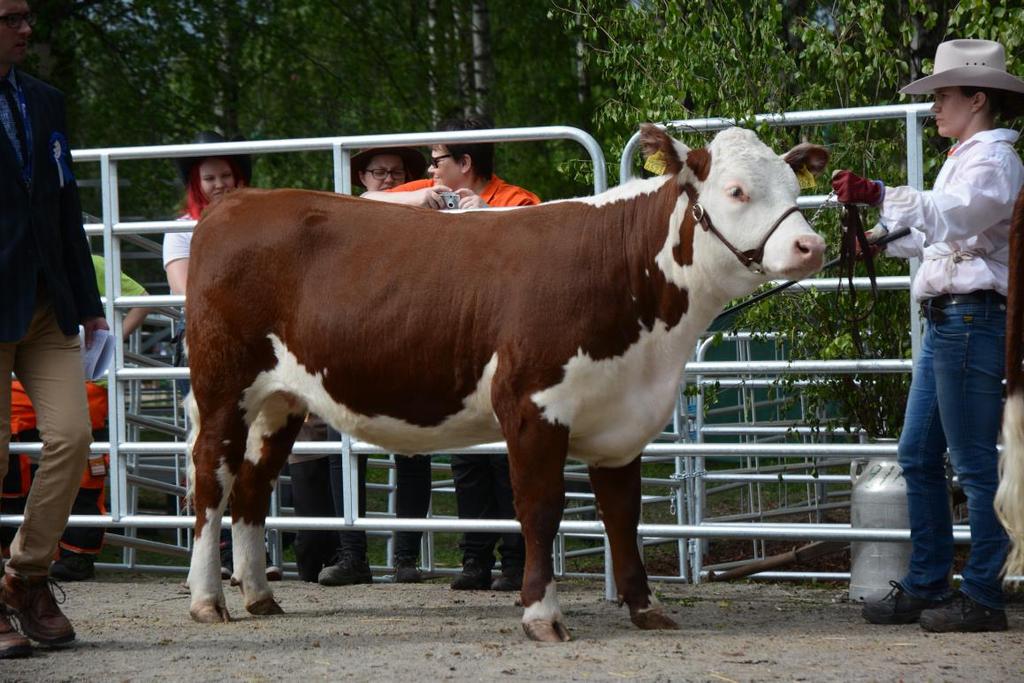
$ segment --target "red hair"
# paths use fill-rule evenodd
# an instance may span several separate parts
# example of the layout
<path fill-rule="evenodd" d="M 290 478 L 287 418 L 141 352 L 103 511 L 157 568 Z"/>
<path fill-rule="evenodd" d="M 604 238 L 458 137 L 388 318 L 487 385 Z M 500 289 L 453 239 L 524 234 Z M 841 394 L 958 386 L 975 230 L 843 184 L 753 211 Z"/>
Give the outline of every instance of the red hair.
<path fill-rule="evenodd" d="M 189 172 L 185 205 L 185 212 L 191 219 L 198 220 L 210 202 L 209 198 L 203 193 L 201 185 L 200 168 L 203 160 L 193 165 Z M 248 186 L 237 163 L 231 157 L 208 157 L 212 158 L 219 158 L 228 164 L 235 180 L 235 188 Z"/>

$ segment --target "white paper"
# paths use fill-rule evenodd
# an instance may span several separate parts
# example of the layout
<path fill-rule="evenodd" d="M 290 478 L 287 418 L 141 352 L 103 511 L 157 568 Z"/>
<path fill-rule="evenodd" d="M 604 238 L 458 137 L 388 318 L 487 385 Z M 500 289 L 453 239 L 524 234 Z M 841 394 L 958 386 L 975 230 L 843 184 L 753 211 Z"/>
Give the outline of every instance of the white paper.
<path fill-rule="evenodd" d="M 91 348 L 85 348 L 84 328 L 80 326 L 80 341 L 84 376 L 87 381 L 95 381 L 103 378 L 111 363 L 114 351 L 114 339 L 109 330 L 101 329 L 96 329 L 93 335 Z"/>

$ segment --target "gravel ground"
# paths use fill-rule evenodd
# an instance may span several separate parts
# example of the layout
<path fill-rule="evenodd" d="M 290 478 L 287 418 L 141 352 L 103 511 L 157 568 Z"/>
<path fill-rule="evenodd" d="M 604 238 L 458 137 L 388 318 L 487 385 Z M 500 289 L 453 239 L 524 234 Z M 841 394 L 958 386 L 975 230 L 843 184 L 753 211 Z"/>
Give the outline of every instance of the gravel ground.
<path fill-rule="evenodd" d="M 846 603 L 844 590 L 773 584 L 658 585 L 660 599 L 683 627 L 679 631 L 641 632 L 630 625 L 626 609 L 604 601 L 599 582 L 559 582 L 561 604 L 574 640 L 563 645 L 527 642 L 519 624 L 521 611 L 510 594 L 488 592 L 454 593 L 442 582 L 325 588 L 292 580 L 274 586 L 286 616 L 256 618 L 245 612 L 237 589 L 227 589 L 228 606 L 235 622 L 212 626 L 193 623 L 188 617 L 188 596 L 179 578 L 108 575 L 101 580 L 67 585 L 66 612 L 76 626 L 78 641 L 69 648 L 36 651 L 31 658 L 0 662 L 0 680 L 11 681 L 243 680 L 247 681 L 347 679 L 374 681 L 407 680 L 657 680 L 690 681 L 841 680 L 1024 681 L 1024 607 L 1018 601 L 1010 609 L 1011 631 L 995 634 L 927 634 L 917 626 L 877 627 L 862 622 L 858 605 Z"/>

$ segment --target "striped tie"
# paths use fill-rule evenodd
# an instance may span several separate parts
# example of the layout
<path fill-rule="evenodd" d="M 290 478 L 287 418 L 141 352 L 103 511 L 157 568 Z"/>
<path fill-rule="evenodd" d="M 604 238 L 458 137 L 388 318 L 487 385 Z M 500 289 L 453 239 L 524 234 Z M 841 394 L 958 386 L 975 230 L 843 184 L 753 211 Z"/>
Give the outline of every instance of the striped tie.
<path fill-rule="evenodd" d="M 18 143 L 16 151 L 23 169 L 29 156 L 26 144 L 26 134 L 20 108 L 14 94 L 13 87 L 8 79 L 0 79 L 0 87 L 6 100 L 12 116 L 16 128 Z"/>

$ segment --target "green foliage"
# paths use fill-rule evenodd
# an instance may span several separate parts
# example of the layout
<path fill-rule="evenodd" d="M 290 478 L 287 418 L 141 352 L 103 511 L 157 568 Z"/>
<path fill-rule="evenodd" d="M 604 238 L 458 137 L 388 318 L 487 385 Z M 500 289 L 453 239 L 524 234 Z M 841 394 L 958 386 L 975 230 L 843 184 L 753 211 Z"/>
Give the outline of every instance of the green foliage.
<path fill-rule="evenodd" d="M 120 0 L 108 2 L 40 0 L 32 5 L 40 17 L 34 41 L 43 57 L 26 66 L 68 92 L 74 147 L 87 148 L 191 142 L 199 130 L 212 129 L 254 140 L 430 131 L 439 118 L 460 114 L 477 105 L 466 83 L 466 65 L 471 56 L 471 0 L 436 0 L 436 26 L 431 30 L 425 3 L 407 0 L 378 3 L 296 0 L 218 2 L 214 0 Z M 590 100 L 580 99 L 574 40 L 544 3 L 505 5 L 490 3 L 490 47 L 496 79 L 482 108 L 488 110 L 498 126 L 567 124 L 588 127 Z M 498 174 L 549 199 L 588 193 L 587 185 L 561 169 L 583 165 L 580 180 L 587 181 L 588 164 L 580 164 L 581 148 L 571 143 L 536 143 L 498 146 Z M 171 163 L 131 162 L 122 165 L 122 215 L 150 218 L 174 217 L 179 211 L 182 191 Z M 333 188 L 331 154 L 262 154 L 254 163 L 255 186 Z M 85 196 L 88 212 L 100 214 L 98 192 Z M 94 169 L 82 169 L 84 179 L 95 175 Z"/>
<path fill-rule="evenodd" d="M 722 115 L 748 122 L 758 113 L 864 106 L 908 101 L 896 93 L 902 85 L 929 72 L 937 43 L 953 37 L 976 37 L 1003 40 L 1011 59 L 1024 39 L 1024 11 L 1017 2 L 840 0 L 831 3 L 805 2 L 664 0 L 575 0 L 570 3 L 565 25 L 588 42 L 587 63 L 606 84 L 594 123 L 608 149 L 620 149 L 642 120 L 672 121 Z M 861 293 L 856 310 L 849 300 L 824 291 L 789 293 L 751 308 L 733 326 L 761 333 L 781 332 L 790 358 L 909 358 L 909 302 L 907 293 L 881 292 L 870 317 L 856 323 L 868 296 Z M 900 120 L 836 125 L 775 128 L 759 126 L 757 133 L 779 151 L 803 139 L 830 147 L 832 169 L 845 168 L 894 184 L 906 183 L 905 130 Z M 822 424 L 864 428 L 873 436 L 898 434 L 908 381 L 905 375 L 864 375 L 823 379 L 785 394 L 803 402 Z M 937 172 L 949 144 L 930 129 L 925 134 L 926 184 Z M 838 244 L 839 231 L 835 212 L 824 212 L 815 226 L 831 244 Z M 876 264 L 880 275 L 907 274 L 906 261 L 881 258 Z M 699 147 L 707 137 L 680 127 L 681 140 Z M 1024 59 L 1010 65 L 1021 74 Z M 818 193 L 826 192 L 826 181 L 819 181 Z M 784 389 L 796 379 L 781 382 Z"/>

